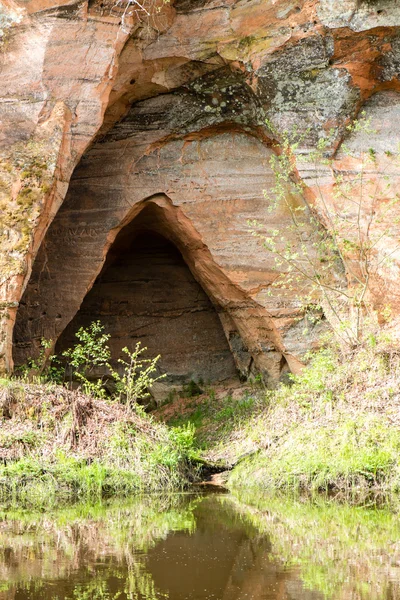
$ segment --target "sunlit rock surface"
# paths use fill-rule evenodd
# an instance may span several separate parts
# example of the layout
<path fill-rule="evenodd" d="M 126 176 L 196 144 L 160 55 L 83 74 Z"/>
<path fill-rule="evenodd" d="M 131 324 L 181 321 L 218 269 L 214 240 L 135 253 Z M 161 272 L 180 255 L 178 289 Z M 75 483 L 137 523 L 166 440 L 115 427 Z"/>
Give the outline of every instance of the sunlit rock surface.
<path fill-rule="evenodd" d="M 373 148 L 377 157 L 373 175 L 380 179 L 388 151 L 397 144 L 400 128 L 400 14 L 396 1 L 357 2 L 268 0 L 214 2 L 178 0 L 169 4 L 148 2 L 146 12 L 134 11 L 125 3 L 88 1 L 70 2 L 5 0 L 0 11 L 1 59 L 0 136 L 1 151 L 0 208 L 0 360 L 3 368 L 12 368 L 12 334 L 16 318 L 14 358 L 18 363 L 37 352 L 42 336 L 55 342 L 75 316 L 102 270 L 112 243 L 139 219 L 147 219 L 146 229 L 174 244 L 218 317 L 218 343 L 227 343 L 239 374 L 261 371 L 271 382 L 298 368 L 303 354 L 315 344 L 324 322 L 305 328 L 302 306 L 302 287 L 278 291 L 270 286 L 277 277 L 275 261 L 252 236 L 248 222 L 255 219 L 289 237 L 289 215 L 282 205 L 271 210 L 263 192 L 274 185 L 269 159 L 278 150 L 284 130 L 296 128 L 302 135 L 298 168 L 323 219 L 321 193 L 328 204 L 334 202 L 331 173 L 325 171 L 322 182 L 313 166 L 303 160 L 321 137 L 331 136 L 330 154 L 336 153 L 337 167 L 347 172 L 349 166 L 339 147 L 345 138 L 353 150 Z M 380 305 L 388 303 L 398 312 L 398 254 L 396 250 L 396 230 L 391 227 L 391 236 L 383 235 L 376 252 L 393 254 L 391 268 L 381 272 L 373 290 Z M 347 126 L 364 108 L 376 131 L 366 138 L 348 131 Z M 393 163 L 389 172 L 394 188 L 400 173 Z M 395 207 L 385 216 L 393 223 L 399 209 Z M 154 212 L 141 217 L 149 204 Z"/>

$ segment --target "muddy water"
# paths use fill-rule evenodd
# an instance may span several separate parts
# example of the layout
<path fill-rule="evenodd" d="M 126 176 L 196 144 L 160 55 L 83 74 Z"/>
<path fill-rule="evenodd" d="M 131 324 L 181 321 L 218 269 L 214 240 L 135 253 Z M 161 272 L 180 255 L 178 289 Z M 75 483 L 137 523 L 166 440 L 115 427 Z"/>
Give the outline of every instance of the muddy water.
<path fill-rule="evenodd" d="M 8 508 L 0 514 L 0 599 L 147 600 L 314 600 L 326 598 L 345 600 L 392 600 L 400 598 L 400 528 L 397 513 L 393 508 L 353 507 L 330 502 L 308 502 L 283 498 L 249 497 L 243 498 L 215 493 L 211 495 L 179 494 L 166 497 L 148 496 L 128 501 L 92 506 L 80 505 L 51 512 L 31 512 Z"/>

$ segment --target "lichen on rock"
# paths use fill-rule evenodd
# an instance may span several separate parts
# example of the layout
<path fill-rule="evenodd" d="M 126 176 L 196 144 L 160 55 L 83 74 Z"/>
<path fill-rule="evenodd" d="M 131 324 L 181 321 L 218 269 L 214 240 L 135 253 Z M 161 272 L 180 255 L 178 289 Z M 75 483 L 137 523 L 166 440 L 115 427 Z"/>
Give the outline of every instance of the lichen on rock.
<path fill-rule="evenodd" d="M 393 95 L 399 94 L 399 9 L 395 0 L 359 1 L 234 0 L 227 2 L 180 0 L 167 4 L 153 1 L 150 15 L 127 15 L 130 4 L 94 1 L 7 0 L 1 27 L 12 33 L 3 55 L 5 84 L 0 101 L 2 154 L 0 186 L 1 217 L 0 298 L 3 309 L 0 349 L 11 369 L 11 341 L 16 309 L 25 288 L 27 303 L 18 310 L 20 328 L 36 340 L 43 335 L 56 339 L 74 316 L 100 272 L 117 234 L 134 219 L 137 211 L 161 198 L 168 206 L 162 219 L 177 219 L 169 230 L 193 274 L 217 307 L 230 348 L 239 347 L 248 371 L 258 362 L 278 380 L 295 354 L 292 364 L 317 343 L 317 333 L 301 338 L 303 287 L 270 293 L 278 272 L 272 256 L 262 250 L 249 231 L 248 220 L 262 220 L 266 229 L 279 231 L 285 243 L 292 243 L 283 206 L 271 211 L 265 191 L 273 189 L 274 183 L 269 163 L 288 131 L 295 129 L 301 140 L 298 146 L 297 176 L 303 179 L 308 200 L 322 216 L 322 205 L 331 200 L 335 184 L 328 167 L 307 165 L 307 158 L 321 139 L 331 139 L 327 153 L 340 159 L 340 147 L 351 123 L 367 103 L 368 110 L 380 101 L 379 117 L 397 132 L 399 106 Z M 398 134 L 389 132 L 388 148 Z M 315 174 L 319 168 L 323 179 L 316 184 Z M 206 255 L 209 270 L 201 270 Z"/>
<path fill-rule="evenodd" d="M 0 7 L 0 51 L 4 51 L 6 49 L 4 47 L 7 41 L 11 28 L 19 23 L 22 19 L 21 15 L 18 11 L 9 9 L 4 5 Z"/>

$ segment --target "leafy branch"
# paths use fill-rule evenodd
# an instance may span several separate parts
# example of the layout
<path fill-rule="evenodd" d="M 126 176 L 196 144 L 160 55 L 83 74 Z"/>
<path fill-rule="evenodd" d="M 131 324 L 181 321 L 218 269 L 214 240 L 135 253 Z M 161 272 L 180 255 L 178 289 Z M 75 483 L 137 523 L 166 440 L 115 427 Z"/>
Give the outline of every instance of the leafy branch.
<path fill-rule="evenodd" d="M 319 141 L 306 160 L 313 166 L 317 199 L 310 204 L 306 186 L 297 173 L 297 157 L 300 144 L 307 132 L 301 135 L 295 130 L 290 133 L 284 132 L 279 152 L 271 157 L 270 164 L 274 177 L 274 186 L 268 191 L 263 191 L 271 212 L 282 206 L 291 219 L 284 231 L 270 230 L 256 221 L 249 222 L 253 235 L 260 238 L 265 249 L 274 254 L 278 275 L 272 286 L 297 292 L 309 288 L 303 297 L 304 305 L 321 305 L 330 316 L 330 322 L 339 338 L 352 348 L 362 342 L 365 324 L 377 318 L 373 303 L 372 284 L 380 280 L 379 271 L 390 264 L 391 259 L 400 246 L 380 257 L 378 250 L 383 240 L 391 233 L 397 221 L 392 219 L 387 223 L 387 216 L 400 199 L 398 193 L 393 193 L 387 170 L 399 158 L 399 154 L 385 153 L 387 165 L 379 170 L 376 178 L 369 172 L 378 168 L 376 152 L 372 149 L 362 152 L 355 171 L 339 169 L 329 153 L 334 131 Z M 361 118 L 347 127 L 348 132 L 373 133 L 369 119 L 362 113 Z M 332 202 L 329 201 L 321 181 L 328 169 L 334 180 Z M 351 151 L 343 143 L 342 151 L 346 157 L 351 157 Z M 277 134 L 272 125 L 268 122 L 270 129 Z"/>

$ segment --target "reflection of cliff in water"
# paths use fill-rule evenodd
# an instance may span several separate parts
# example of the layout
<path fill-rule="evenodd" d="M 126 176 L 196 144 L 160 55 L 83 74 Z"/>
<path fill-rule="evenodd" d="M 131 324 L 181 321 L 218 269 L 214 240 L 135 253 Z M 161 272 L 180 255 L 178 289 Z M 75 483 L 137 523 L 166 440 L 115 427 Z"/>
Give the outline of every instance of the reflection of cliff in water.
<path fill-rule="evenodd" d="M 83 505 L 67 508 L 50 514 L 7 511 L 0 514 L 0 600 L 323 600 L 392 600 L 400 598 L 400 525 L 396 511 L 385 508 L 358 507 L 314 500 L 309 502 L 298 499 L 247 496 L 245 504 L 228 495 L 173 494 L 167 497 L 148 495 L 128 501 L 90 507 Z"/>
<path fill-rule="evenodd" d="M 293 569 L 282 569 L 281 564 L 272 557 L 272 550 L 269 537 L 260 533 L 246 517 L 240 515 L 229 497 L 209 497 L 195 509 L 196 529 L 190 537 L 181 531 L 168 536 L 148 553 L 148 565 L 157 589 L 168 590 L 170 600 L 186 600 L 194 598 L 208 600 L 216 599 L 221 600 L 290 600 L 289 590 L 297 592 L 296 598 L 303 600 L 316 600 L 323 597 L 317 594 L 304 590 L 297 571 Z"/>
<path fill-rule="evenodd" d="M 191 598 L 224 600 L 286 598 L 288 589 L 303 590 L 297 571 L 282 569 L 279 563 L 270 558 L 271 548 L 268 537 L 262 534 L 246 519 L 241 518 L 229 496 L 174 495 L 167 498 L 147 496 L 124 505 L 120 504 L 103 507 L 66 509 L 51 516 L 22 514 L 8 514 L 0 524 L 0 600 L 48 599 L 53 598 L 103 600 L 125 599 L 156 600 L 163 598 L 182 600 Z M 321 596 L 302 591 L 301 599 L 319 598 Z"/>
<path fill-rule="evenodd" d="M 246 505 L 229 495 L 174 494 L 167 497 L 149 495 L 127 501 L 92 507 L 83 505 L 67 508 L 49 515 L 7 511 L 0 516 L 0 600 L 228 600 L 393 600 L 400 597 L 400 542 L 400 524 L 395 513 L 387 509 L 361 508 L 327 502 L 307 502 L 288 498 L 246 497 Z"/>

